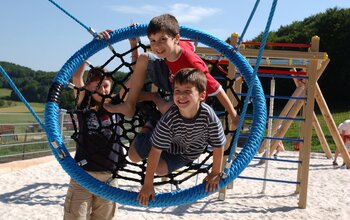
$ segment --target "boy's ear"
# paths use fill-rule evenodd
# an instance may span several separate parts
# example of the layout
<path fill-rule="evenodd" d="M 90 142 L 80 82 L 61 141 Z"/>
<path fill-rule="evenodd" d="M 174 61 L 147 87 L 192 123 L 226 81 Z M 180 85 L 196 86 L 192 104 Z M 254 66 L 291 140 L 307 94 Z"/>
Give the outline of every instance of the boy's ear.
<path fill-rule="evenodd" d="M 178 44 L 180 40 L 180 34 L 176 34 L 175 37 L 175 43 Z"/>
<path fill-rule="evenodd" d="M 204 101 L 206 98 L 206 91 L 204 91 L 199 94 L 200 101 Z"/>

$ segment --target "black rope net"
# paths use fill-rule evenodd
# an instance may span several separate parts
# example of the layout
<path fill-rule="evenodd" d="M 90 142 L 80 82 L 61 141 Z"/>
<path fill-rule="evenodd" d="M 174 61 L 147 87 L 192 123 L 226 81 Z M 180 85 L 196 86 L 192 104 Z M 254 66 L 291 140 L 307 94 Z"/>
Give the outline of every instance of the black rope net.
<path fill-rule="evenodd" d="M 115 67 L 110 71 L 100 72 L 113 80 L 111 94 L 107 95 L 103 95 L 98 93 L 98 88 L 102 82 L 103 76 L 93 91 L 89 90 L 85 87 L 80 88 L 74 87 L 76 91 L 75 108 L 68 111 L 73 127 L 74 131 L 71 137 L 79 147 L 81 157 L 76 159 L 78 164 L 86 170 L 93 171 L 111 171 L 112 177 L 142 184 L 145 177 L 146 165 L 146 160 L 138 163 L 133 163 L 128 159 L 127 154 L 130 145 L 138 133 L 148 120 L 153 119 L 159 119 L 161 115 L 153 102 L 139 102 L 136 107 L 136 113 L 132 118 L 128 118 L 121 114 L 108 113 L 103 107 L 101 103 L 108 99 L 114 104 L 122 103 L 127 95 L 128 90 L 126 83 L 133 72 L 133 66 L 136 62 L 129 62 L 127 58 L 131 55 L 134 50 L 148 51 L 148 47 L 140 41 L 137 46 L 123 53 L 117 53 L 111 46 L 112 56 L 99 68 L 104 69 L 112 63 L 117 63 Z M 175 185 L 178 189 L 180 184 L 202 173 L 208 173 L 212 165 L 210 158 L 212 154 L 212 150 L 209 145 L 200 158 L 184 167 L 165 176 L 155 176 L 154 181 L 154 185 L 170 184 Z M 211 74 L 215 77 L 220 77 L 224 88 L 231 91 L 236 94 L 233 89 L 234 80 L 228 78 L 225 68 L 216 61 L 203 59 L 210 67 Z M 216 112 L 224 124 L 225 132 L 233 142 L 234 131 L 229 130 L 227 113 L 221 108 Z M 82 91 L 85 91 L 85 96 L 87 104 L 82 108 L 77 107 L 77 101 Z M 98 94 L 103 99 L 100 103 L 95 106 L 91 105 L 93 94 Z M 211 98 L 206 101 L 215 109 L 221 106 L 215 98 Z M 144 87 L 144 91 L 150 91 L 151 87 L 151 82 L 147 80 Z M 161 96 L 165 98 L 171 94 L 158 90 Z M 226 149 L 225 154 L 229 154 L 230 149 Z M 237 95 L 235 96 L 239 103 L 242 103 L 239 99 Z M 89 63 L 90 69 L 95 67 Z M 85 85 L 90 81 L 87 77 Z"/>

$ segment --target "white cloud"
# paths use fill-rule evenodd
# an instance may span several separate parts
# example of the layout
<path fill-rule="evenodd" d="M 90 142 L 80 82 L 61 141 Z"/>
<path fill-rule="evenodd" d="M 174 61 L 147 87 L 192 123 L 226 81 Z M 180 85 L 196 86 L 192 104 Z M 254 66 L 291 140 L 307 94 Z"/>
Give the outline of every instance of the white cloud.
<path fill-rule="evenodd" d="M 127 14 L 150 14 L 155 15 L 153 14 L 158 14 L 163 13 L 161 12 L 165 10 L 163 8 L 151 5 L 145 5 L 136 7 L 121 5 L 116 5 L 109 7 L 114 11 Z"/>
<path fill-rule="evenodd" d="M 165 7 L 160 6 L 146 5 L 135 7 L 128 6 L 122 5 L 117 5 L 111 6 L 112 10 L 120 13 L 131 14 L 140 14 L 151 15 L 156 16 L 165 13 L 169 13 L 173 15 L 177 18 L 180 23 L 197 23 L 204 19 L 213 15 L 221 11 L 217 8 L 208 8 L 200 6 L 193 6 L 186 4 L 182 4 L 178 3 L 168 6 L 163 6 Z"/>
<path fill-rule="evenodd" d="M 193 6 L 186 4 L 175 4 L 171 6 L 169 12 L 175 16 L 177 16 L 176 17 L 180 23 L 197 23 L 204 19 L 213 15 L 219 12 L 220 10 L 221 9 L 213 8 L 207 8 L 199 6 Z"/>

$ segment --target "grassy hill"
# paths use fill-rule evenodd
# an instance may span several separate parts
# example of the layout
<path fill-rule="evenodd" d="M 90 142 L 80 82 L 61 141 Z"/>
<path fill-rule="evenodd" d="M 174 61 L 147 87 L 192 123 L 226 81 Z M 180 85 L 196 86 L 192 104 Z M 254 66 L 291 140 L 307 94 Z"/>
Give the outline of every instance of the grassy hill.
<path fill-rule="evenodd" d="M 0 99 L 3 103 L 4 104 L 0 106 L 0 113 L 22 113 L 29 112 L 29 111 L 23 102 L 17 101 L 13 101 L 8 99 L 11 93 L 11 91 L 10 89 L 2 88 L 0 90 Z M 32 102 L 34 103 L 30 103 L 30 105 L 33 109 L 35 112 L 39 113 L 44 111 L 45 103 L 36 103 Z M 1 122 L 1 117 L 0 120 Z"/>

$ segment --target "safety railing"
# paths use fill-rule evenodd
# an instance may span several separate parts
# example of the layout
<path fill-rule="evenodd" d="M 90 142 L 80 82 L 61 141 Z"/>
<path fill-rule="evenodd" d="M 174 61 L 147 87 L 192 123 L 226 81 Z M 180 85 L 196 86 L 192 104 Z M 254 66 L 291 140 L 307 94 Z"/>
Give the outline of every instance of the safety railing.
<path fill-rule="evenodd" d="M 27 113 L 0 113 L 0 163 L 33 158 L 40 157 L 52 154 L 46 138 L 46 134 L 29 112 Z M 70 137 L 74 131 L 71 120 L 69 115 L 66 114 L 66 110 L 62 109 L 60 112 L 60 121 L 61 133 L 65 142 L 67 149 L 71 151 L 75 151 L 75 142 Z M 43 113 L 38 113 L 39 118 L 43 118 Z"/>

